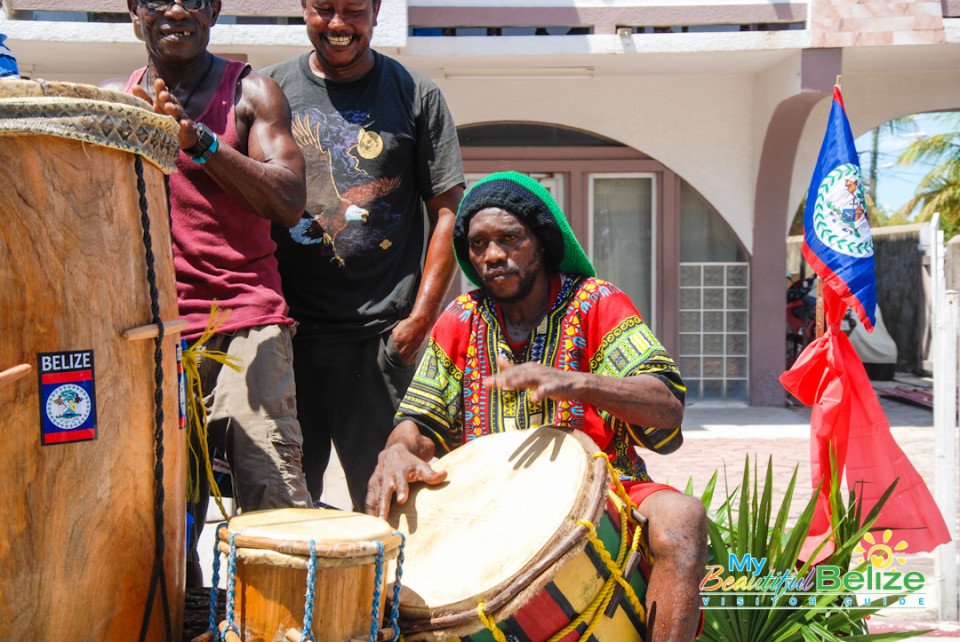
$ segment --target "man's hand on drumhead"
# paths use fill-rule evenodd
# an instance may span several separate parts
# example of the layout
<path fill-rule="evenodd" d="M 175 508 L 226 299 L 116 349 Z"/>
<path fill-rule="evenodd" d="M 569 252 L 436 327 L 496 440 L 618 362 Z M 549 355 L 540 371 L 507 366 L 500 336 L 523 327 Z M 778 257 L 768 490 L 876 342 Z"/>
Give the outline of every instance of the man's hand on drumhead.
<path fill-rule="evenodd" d="M 385 519 L 389 512 L 394 495 L 398 504 L 404 504 L 409 497 L 409 483 L 424 482 L 428 484 L 438 484 L 445 480 L 447 472 L 434 470 L 427 462 L 434 456 L 434 446 L 432 441 L 419 434 L 419 430 L 413 422 L 407 421 L 397 425 L 388 439 L 387 446 L 379 453 L 377 466 L 369 482 L 365 506 L 367 513 Z"/>

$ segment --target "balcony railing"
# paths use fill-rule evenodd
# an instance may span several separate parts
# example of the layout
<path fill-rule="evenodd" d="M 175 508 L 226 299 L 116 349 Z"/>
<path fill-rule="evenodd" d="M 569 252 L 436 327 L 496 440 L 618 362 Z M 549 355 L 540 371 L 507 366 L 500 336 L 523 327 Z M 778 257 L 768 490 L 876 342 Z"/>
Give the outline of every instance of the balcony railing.
<path fill-rule="evenodd" d="M 767 31 L 804 28 L 807 12 L 807 2 L 689 5 L 675 4 L 662 6 L 640 5 L 629 7 L 558 6 L 554 7 L 475 7 L 420 5 L 413 0 L 409 8 L 409 22 L 412 36 L 552 36 L 569 35 L 702 32 L 709 31 Z"/>
<path fill-rule="evenodd" d="M 470 6 L 451 0 L 442 3 L 431 0 L 409 0 L 406 4 L 411 36 L 442 36 L 579 35 L 629 33 L 675 33 L 713 31 L 763 31 L 804 28 L 807 12 L 807 2 L 744 0 L 741 4 L 689 4 L 665 2 L 659 6 L 639 3 L 635 6 L 600 7 L 571 5 L 568 0 L 558 1 L 556 6 L 526 6 L 521 2 L 496 7 Z M 91 22 L 129 22 L 129 16 L 119 0 L 8 0 L 6 4 L 16 20 Z M 232 0 L 223 3 L 221 22 L 225 24 L 302 24 L 300 3 L 295 0 Z"/>

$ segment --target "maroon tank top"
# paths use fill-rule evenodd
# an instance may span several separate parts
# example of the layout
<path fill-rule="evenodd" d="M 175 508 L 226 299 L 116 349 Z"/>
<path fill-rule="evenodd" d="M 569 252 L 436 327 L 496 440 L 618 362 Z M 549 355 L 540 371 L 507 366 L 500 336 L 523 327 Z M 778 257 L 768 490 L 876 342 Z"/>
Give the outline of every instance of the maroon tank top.
<path fill-rule="evenodd" d="M 218 332 L 227 332 L 270 324 L 292 324 L 282 292 L 279 273 L 274 255 L 275 245 L 270 236 L 271 223 L 240 204 L 222 189 L 200 164 L 195 163 L 181 150 L 176 161 L 177 171 L 169 177 L 171 212 L 171 227 L 180 316 L 189 323 L 183 337 L 188 340 L 197 338 L 207 325 L 213 300 L 230 314 Z M 240 76 L 249 65 L 229 60 L 215 94 L 203 113 L 196 119 L 218 135 L 220 143 L 240 150 L 235 113 L 235 96 Z M 127 84 L 127 93 L 142 79 L 146 67 L 134 72 Z"/>

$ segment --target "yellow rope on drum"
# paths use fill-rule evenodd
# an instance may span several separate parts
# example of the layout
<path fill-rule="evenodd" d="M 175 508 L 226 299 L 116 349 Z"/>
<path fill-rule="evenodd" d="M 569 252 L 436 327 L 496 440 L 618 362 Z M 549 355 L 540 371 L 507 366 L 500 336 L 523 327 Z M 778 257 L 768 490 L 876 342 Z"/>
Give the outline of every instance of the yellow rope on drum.
<path fill-rule="evenodd" d="M 568 635 L 583 623 L 588 623 L 587 627 L 579 639 L 587 641 L 599 624 L 618 584 L 624 588 L 624 594 L 630 605 L 641 620 L 645 620 L 645 609 L 635 591 L 628 581 L 623 575 L 629 554 L 638 550 L 642 533 L 641 525 L 637 524 L 631 540 L 628 536 L 629 532 L 629 523 L 633 521 L 632 512 L 636 507 L 619 479 L 619 474 L 613 467 L 606 453 L 598 452 L 593 458 L 603 458 L 614 482 L 615 490 L 610 492 L 620 516 L 621 538 L 616 560 L 611 556 L 597 534 L 595 525 L 586 519 L 577 522 L 587 530 L 586 537 L 609 571 L 608 577 L 601 589 L 587 608 L 566 626 L 551 637 L 548 642 L 557 642 Z M 506 638 L 493 619 L 485 614 L 485 602 L 480 602 L 477 607 L 477 613 L 482 623 L 492 634 L 496 642 L 506 642 Z"/>
<path fill-rule="evenodd" d="M 195 502 L 199 500 L 199 484 L 200 466 L 203 465 L 210 487 L 210 492 L 226 521 L 229 517 L 221 501 L 222 495 L 214 475 L 208 444 L 208 420 L 199 371 L 200 358 L 209 359 L 239 372 L 242 366 L 235 357 L 221 351 L 207 349 L 205 345 L 213 336 L 229 315 L 230 310 L 221 310 L 214 301 L 207 325 L 200 337 L 187 349 L 183 351 L 183 365 L 186 381 L 187 439 L 189 450 L 187 473 L 187 498 Z M 201 452 L 196 452 L 195 445 L 199 445 Z"/>
<path fill-rule="evenodd" d="M 501 630 L 496 626 L 496 622 L 490 617 L 486 615 L 484 608 L 486 603 L 482 601 L 479 602 L 476 610 L 480 620 L 493 636 L 496 642 L 507 642 L 505 636 Z"/>
<path fill-rule="evenodd" d="M 588 623 L 588 627 L 580 639 L 584 640 L 589 638 L 593 630 L 599 623 L 599 617 L 604 611 L 612 596 L 618 577 L 625 562 L 627 551 L 627 521 L 621 508 L 621 532 L 620 549 L 615 562 L 597 535 L 595 526 L 587 520 L 579 520 L 579 524 L 587 529 L 586 537 L 610 572 L 603 586 L 589 606 L 576 618 L 560 631 L 550 638 L 549 642 L 557 642 L 573 631 L 582 623 Z"/>
<path fill-rule="evenodd" d="M 637 508 L 629 496 L 625 488 L 620 480 L 620 474 L 613 466 L 607 453 L 602 452 L 598 452 L 593 455 L 593 459 L 603 459 L 605 463 L 616 490 L 616 494 L 626 507 L 628 516 L 633 509 Z"/>

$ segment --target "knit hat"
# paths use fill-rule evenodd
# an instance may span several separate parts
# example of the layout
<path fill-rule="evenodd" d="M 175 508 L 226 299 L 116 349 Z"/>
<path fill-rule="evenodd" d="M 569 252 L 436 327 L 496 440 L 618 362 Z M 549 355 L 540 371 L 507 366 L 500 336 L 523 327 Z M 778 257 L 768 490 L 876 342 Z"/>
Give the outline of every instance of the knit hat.
<path fill-rule="evenodd" d="M 453 242 L 457 261 L 469 280 L 481 288 L 483 283 L 469 260 L 469 248 L 467 240 L 470 219 L 479 211 L 491 207 L 503 209 L 516 216 L 534 232 L 544 247 L 547 265 L 556 271 L 587 276 L 595 276 L 595 270 L 575 236 L 559 206 L 547 190 L 536 180 L 514 171 L 494 173 L 477 182 L 467 190 L 460 204 L 453 232 Z"/>

